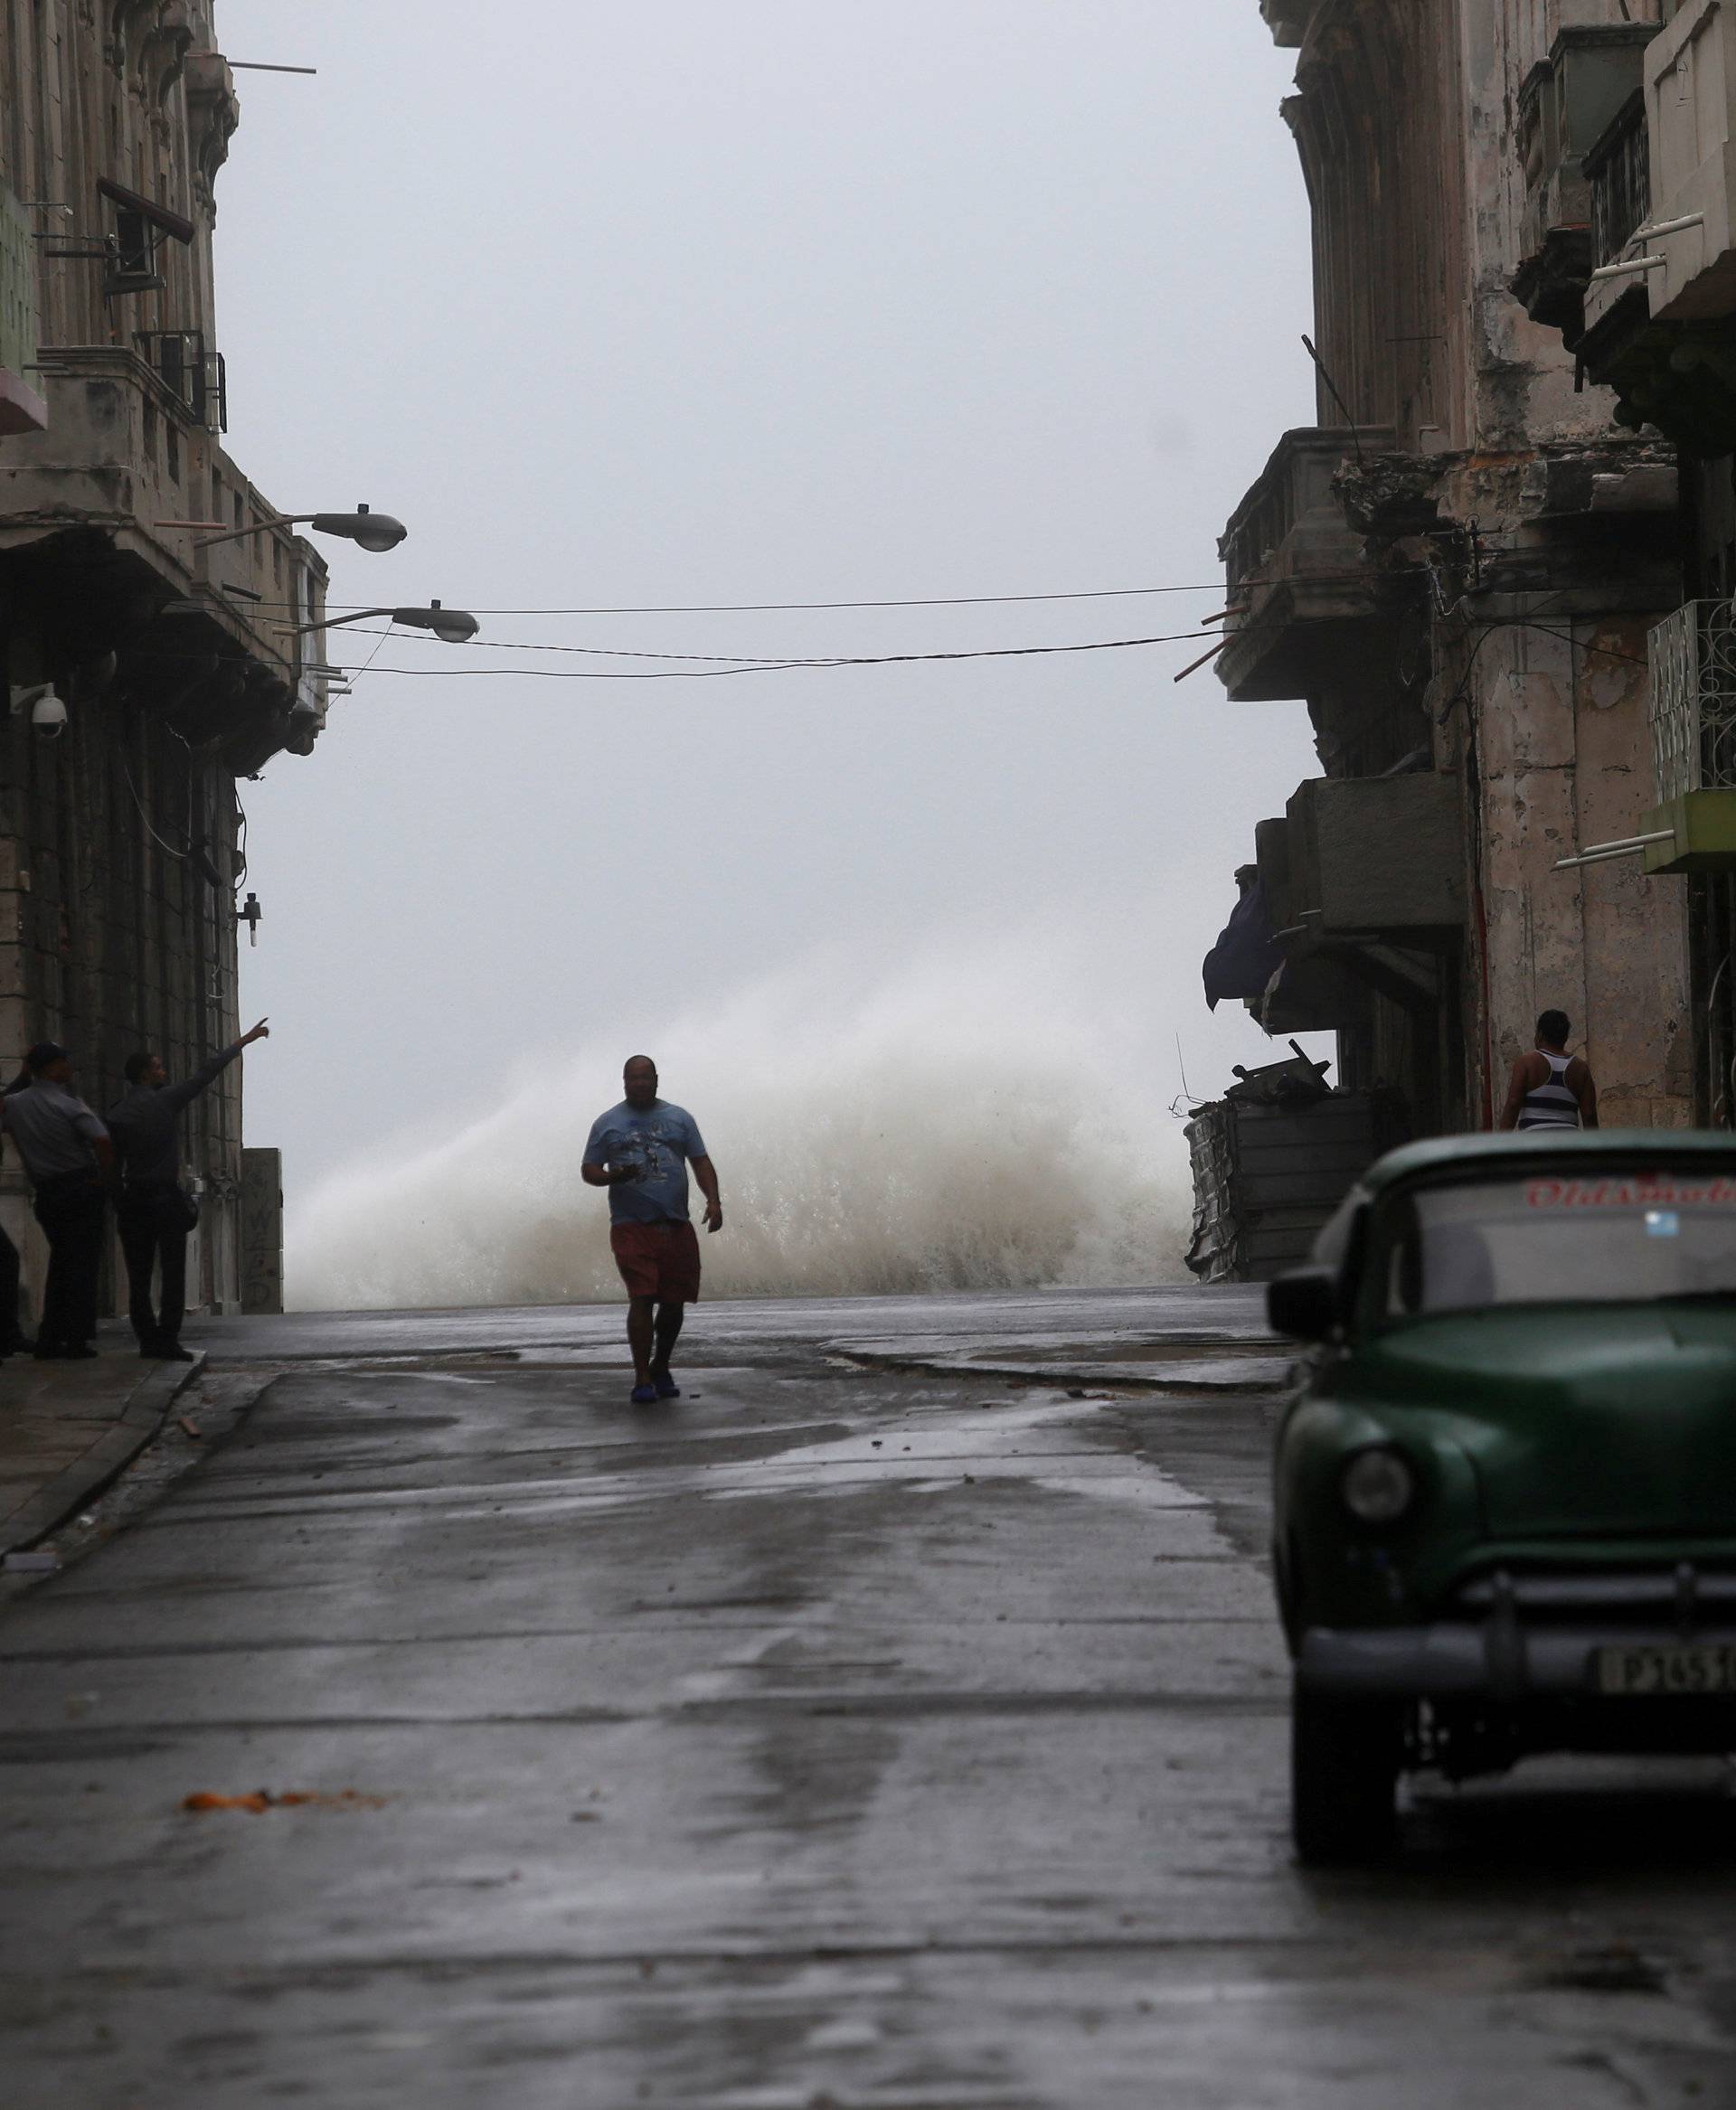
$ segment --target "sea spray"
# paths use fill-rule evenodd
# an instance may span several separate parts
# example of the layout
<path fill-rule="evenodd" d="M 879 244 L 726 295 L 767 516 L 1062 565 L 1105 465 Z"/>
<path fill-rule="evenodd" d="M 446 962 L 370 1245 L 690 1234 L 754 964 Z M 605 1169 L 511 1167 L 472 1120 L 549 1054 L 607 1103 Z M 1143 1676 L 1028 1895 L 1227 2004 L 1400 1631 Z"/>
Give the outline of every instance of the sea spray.
<path fill-rule="evenodd" d="M 1101 985 L 1073 953 L 1006 947 L 971 953 L 967 970 L 935 956 L 870 984 L 835 962 L 777 976 L 713 1013 L 678 1015 L 642 1042 L 659 1063 L 664 1095 L 693 1113 L 720 1171 L 727 1218 L 722 1235 L 703 1238 L 706 1295 L 855 1294 L 1140 1284 L 1177 1277 L 1187 1216 L 1185 1154 L 1156 1079 L 1100 1025 Z M 581 1182 L 579 1167 L 590 1121 L 620 1097 L 620 1065 L 642 1043 L 614 1032 L 509 1088 L 500 1105 L 442 1144 L 351 1171 L 326 1182 L 290 1218 L 288 1268 L 291 1303 L 303 1309 L 584 1302 L 621 1295 L 609 1248 L 607 1197 Z"/>

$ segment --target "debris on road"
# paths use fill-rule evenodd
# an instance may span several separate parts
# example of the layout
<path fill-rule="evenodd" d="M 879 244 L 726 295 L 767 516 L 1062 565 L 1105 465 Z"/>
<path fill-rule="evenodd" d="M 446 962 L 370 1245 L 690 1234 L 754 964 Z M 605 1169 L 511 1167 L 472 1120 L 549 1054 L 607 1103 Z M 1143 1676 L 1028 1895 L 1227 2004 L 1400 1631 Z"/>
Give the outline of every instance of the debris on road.
<path fill-rule="evenodd" d="M 1562 1955 L 1545 1961 L 1531 1974 L 1531 1983 L 1543 1989 L 1604 1993 L 1665 1993 L 1668 1989 L 1667 1976 L 1661 1964 L 1624 1940 L 1578 1947 Z"/>
<path fill-rule="evenodd" d="M 38 1548 L 14 1551 L 5 1555 L 4 1568 L 8 1573 L 44 1573 L 55 1571 L 61 1564 L 57 1550 L 51 1545 Z"/>
<path fill-rule="evenodd" d="M 176 1416 L 177 1426 L 190 1439 L 197 1441 L 203 1439 L 203 1430 L 185 1415 Z"/>
<path fill-rule="evenodd" d="M 389 1798 L 347 1789 L 336 1792 L 288 1791 L 280 1794 L 264 1789 L 237 1795 L 204 1792 L 185 1795 L 180 1807 L 185 1813 L 242 1812 L 255 1815 L 274 1808 L 307 1806 L 336 1809 L 375 1809 L 383 1807 Z"/>

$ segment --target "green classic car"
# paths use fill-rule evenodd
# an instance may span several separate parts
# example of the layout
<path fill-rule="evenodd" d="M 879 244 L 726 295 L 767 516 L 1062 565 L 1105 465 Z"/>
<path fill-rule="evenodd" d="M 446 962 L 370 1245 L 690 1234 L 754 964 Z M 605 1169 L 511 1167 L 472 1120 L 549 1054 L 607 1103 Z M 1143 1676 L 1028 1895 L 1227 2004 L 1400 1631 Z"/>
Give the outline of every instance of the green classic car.
<path fill-rule="evenodd" d="M 1277 1433 L 1274 1559 L 1278 1602 L 1294 1665 L 1292 1802 L 1296 1846 L 1305 1862 L 1367 1859 L 1392 1843 L 1399 1776 L 1426 1767 L 1459 1780 L 1541 1752 L 1736 1751 L 1736 1135 L 1605 1131 L 1450 1138 L 1395 1150 L 1367 1173 L 1319 1237 L 1312 1262 L 1268 1286 L 1274 1330 L 1314 1345 Z"/>

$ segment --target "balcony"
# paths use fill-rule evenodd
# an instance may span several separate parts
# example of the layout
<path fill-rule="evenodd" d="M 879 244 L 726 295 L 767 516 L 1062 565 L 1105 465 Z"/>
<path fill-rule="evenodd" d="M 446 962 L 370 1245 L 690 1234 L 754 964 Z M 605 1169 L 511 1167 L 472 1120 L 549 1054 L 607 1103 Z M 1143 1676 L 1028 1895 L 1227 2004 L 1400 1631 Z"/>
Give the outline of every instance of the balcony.
<path fill-rule="evenodd" d="M 34 360 L 37 337 L 34 246 L 28 215 L 8 190 L 0 185 L 0 436 L 10 437 L 44 429 L 47 419 L 47 404 L 25 377 L 25 368 Z"/>
<path fill-rule="evenodd" d="M 1634 428 L 1651 423 L 1677 446 L 1705 457 L 1736 451 L 1736 353 L 1731 324 L 1736 314 L 1736 260 L 1731 226 L 1732 83 L 1736 27 L 1716 0 L 1689 0 L 1645 51 L 1643 88 L 1585 160 L 1593 190 L 1595 265 L 1585 297 L 1583 334 L 1571 343 L 1590 379 L 1617 391 L 1618 420 Z"/>
<path fill-rule="evenodd" d="M 1523 261 L 1514 278 L 1514 291 L 1533 320 L 1576 338 L 1583 325 L 1582 304 L 1593 263 L 1592 193 L 1585 157 L 1641 87 L 1644 48 L 1656 33 L 1653 24 L 1621 24 L 1566 28 L 1522 86 L 1519 110 L 1520 142 L 1526 174 L 1526 203 L 1522 241 Z"/>
<path fill-rule="evenodd" d="M 1274 934 L 1273 902 L 1288 916 L 1289 896 L 1285 819 L 1258 823 L 1256 830 L 1256 862 L 1237 870 L 1238 900 L 1226 926 L 1203 963 L 1203 984 L 1209 1009 L 1224 1001 L 1238 999 L 1269 1035 L 1351 1029 L 1366 1023 L 1370 1007 L 1370 989 L 1336 961 L 1323 956 L 1291 959 Z"/>
<path fill-rule="evenodd" d="M 1303 698 L 1331 662 L 1354 645 L 1356 628 L 1379 615 L 1374 579 L 1363 559 L 1363 537 L 1350 526 L 1332 485 L 1335 472 L 1358 444 L 1367 455 L 1395 449 L 1396 437 L 1390 429 L 1363 429 L 1355 435 L 1344 429 L 1303 429 L 1288 432 L 1230 522 L 1219 543 L 1232 612 L 1224 628 L 1227 645 L 1217 662 L 1220 679 L 1236 702 Z"/>
<path fill-rule="evenodd" d="M 1261 881 L 1278 936 L 1291 953 L 1381 945 L 1430 950 L 1451 939 L 1465 922 L 1464 855 L 1458 778 L 1444 773 L 1421 771 L 1379 777 L 1309 779 L 1291 796 L 1283 822 L 1262 822 L 1255 832 Z"/>
<path fill-rule="evenodd" d="M 1644 269 L 1628 255 L 1635 237 L 1646 224 L 1650 201 L 1649 138 L 1645 94 L 1637 89 L 1583 160 L 1590 190 L 1592 268 L 1584 300 L 1584 332 L 1589 359 L 1602 356 L 1605 342 L 1617 343 L 1624 333 L 1649 318 Z"/>
<path fill-rule="evenodd" d="M 306 749 L 325 714 L 324 678 L 305 666 L 288 622 L 292 608 L 307 619 L 323 607 L 326 568 L 316 551 L 286 529 L 262 526 L 275 514 L 222 451 L 210 429 L 216 399 L 171 358 L 167 367 L 118 346 L 63 347 L 39 354 L 39 372 L 49 407 L 48 430 L 11 442 L 0 460 L 0 570 L 26 574 L 59 615 L 62 645 L 91 655 L 115 650 L 127 657 L 129 690 L 197 744 L 209 743 L 231 767 L 250 771 L 284 745 Z M 203 549 L 221 529 L 259 526 L 261 532 Z"/>
<path fill-rule="evenodd" d="M 1646 275 L 1651 314 L 1659 322 L 1685 323 L 1726 319 L 1736 314 L 1736 238 L 1732 235 L 1731 198 L 1736 184 L 1736 18 L 1719 0 L 1689 0 L 1646 52 L 1645 89 L 1650 145 L 1648 179 L 1655 234 L 1646 246 L 1662 263 Z"/>
<path fill-rule="evenodd" d="M 1296 49 L 1302 45 L 1314 15 L 1317 11 L 1318 0 L 1260 0 L 1260 14 L 1271 30 L 1274 42 L 1279 49 Z"/>
<path fill-rule="evenodd" d="M 1626 845 L 1593 845 L 1587 856 L 1629 854 L 1637 847 L 1648 874 L 1736 871 L 1736 602 L 1702 599 L 1687 604 L 1653 629 L 1648 639 L 1649 708 L 1658 805 L 1644 815 L 1637 835 Z"/>

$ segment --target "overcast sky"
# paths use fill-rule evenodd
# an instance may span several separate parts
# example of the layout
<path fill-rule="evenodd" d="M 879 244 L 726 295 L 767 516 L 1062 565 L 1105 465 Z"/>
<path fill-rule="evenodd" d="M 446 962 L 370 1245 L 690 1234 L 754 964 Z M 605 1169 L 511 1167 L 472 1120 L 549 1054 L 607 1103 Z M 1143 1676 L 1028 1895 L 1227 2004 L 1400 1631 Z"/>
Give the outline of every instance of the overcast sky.
<path fill-rule="evenodd" d="M 244 794 L 264 923 L 244 966 L 244 1004 L 271 1014 L 275 1039 L 248 1063 L 248 1140 L 283 1146 L 291 1193 L 406 1133 L 426 1136 L 486 1113 L 510 1079 L 581 1043 L 630 1049 L 818 948 L 882 974 L 910 943 L 1044 921 L 1118 939 L 1101 1011 L 1149 1022 L 1140 1044 L 1169 1097 L 1178 1032 L 1195 1093 L 1269 1048 L 1235 1007 L 1207 1017 L 1197 975 L 1260 818 L 1316 768 L 1301 705 L 1229 705 L 1209 671 L 1175 688 L 1190 644 L 1076 655 L 645 682 L 452 677 L 466 665 L 596 670 L 583 655 L 509 653 L 510 640 L 752 656 L 944 651 L 1188 633 L 1219 606 L 1214 538 L 1283 429 L 1312 421 L 1306 198 L 1278 106 L 1291 75 L 1249 0 L 1192 10 L 1135 0 L 676 0 L 655 7 L 523 0 L 483 14 L 467 0 L 219 0 L 220 42 L 231 59 L 317 66 L 318 78 L 240 73 L 244 118 L 219 185 L 219 326 L 231 375 L 231 453 L 274 502 L 298 512 L 367 502 L 408 522 L 410 540 L 383 559 L 331 547 L 335 603 L 446 601 L 480 610 L 1011 595 L 1175 584 L 1188 593 L 1020 607 L 712 615 L 487 616 L 469 651 L 351 636 L 343 656 L 380 651 L 379 668 L 338 703 L 313 758 L 278 758 Z"/>

